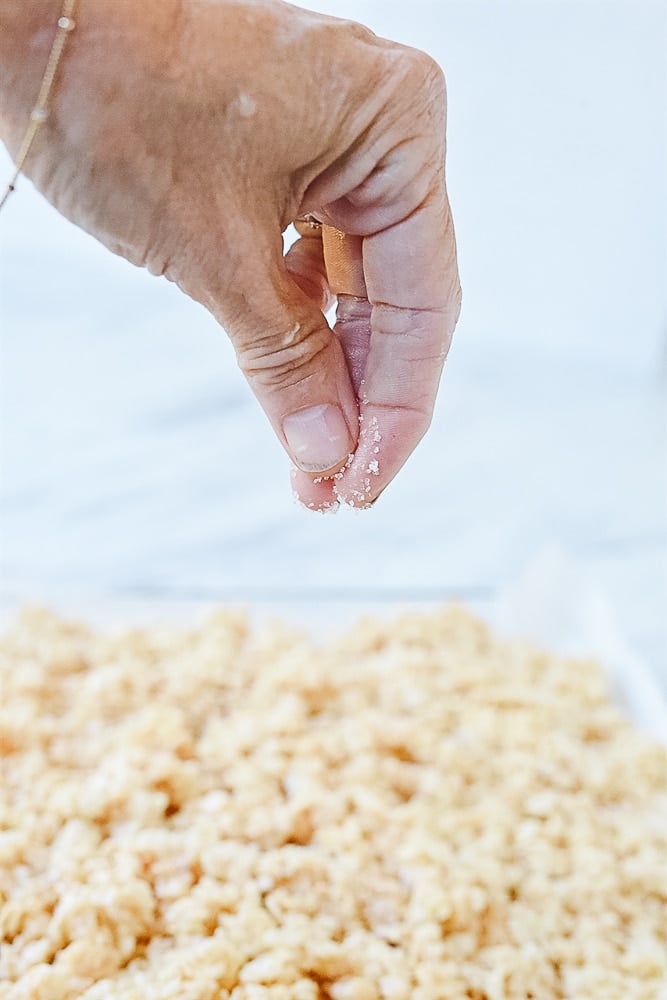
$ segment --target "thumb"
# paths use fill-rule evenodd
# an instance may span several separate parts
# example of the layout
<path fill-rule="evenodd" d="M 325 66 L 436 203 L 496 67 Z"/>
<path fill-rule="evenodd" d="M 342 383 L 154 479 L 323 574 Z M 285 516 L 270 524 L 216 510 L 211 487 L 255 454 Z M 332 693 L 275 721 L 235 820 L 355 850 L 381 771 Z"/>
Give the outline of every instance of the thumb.
<path fill-rule="evenodd" d="M 358 405 L 341 345 L 317 306 L 296 283 L 285 265 L 281 239 L 257 239 L 255 234 L 251 247 L 246 247 L 240 257 L 243 264 L 232 268 L 235 286 L 220 310 L 223 323 L 232 340 L 239 365 L 284 447 L 297 468 L 313 475 L 334 474 L 344 466 L 356 446 L 359 426 Z"/>

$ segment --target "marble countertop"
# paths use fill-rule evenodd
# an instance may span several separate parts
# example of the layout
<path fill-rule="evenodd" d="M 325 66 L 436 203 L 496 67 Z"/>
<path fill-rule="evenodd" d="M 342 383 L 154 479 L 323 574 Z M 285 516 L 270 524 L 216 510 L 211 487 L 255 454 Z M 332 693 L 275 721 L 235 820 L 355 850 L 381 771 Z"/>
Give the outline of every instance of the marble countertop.
<path fill-rule="evenodd" d="M 239 374 L 225 336 L 203 310 L 170 287 L 114 258 L 57 216 L 23 181 L 7 208 L 0 226 L 0 600 L 8 604 L 81 595 L 110 599 L 223 600 L 236 596 L 326 600 L 489 598 L 513 579 L 538 550 L 554 543 L 604 590 L 626 640 L 667 680 L 667 494 L 664 335 L 667 318 L 664 271 L 667 180 L 661 165 L 666 143 L 654 133 L 644 97 L 655 55 L 655 74 L 665 73 L 654 36 L 662 15 L 650 2 L 626 25 L 628 5 L 610 4 L 597 64 L 583 54 L 597 22 L 576 4 L 547 4 L 518 31 L 520 5 L 511 3 L 497 39 L 472 16 L 484 4 L 455 5 L 444 15 L 434 3 L 416 4 L 422 16 L 398 21 L 397 5 L 361 4 L 371 26 L 419 45 L 428 38 L 450 70 L 452 193 L 461 247 L 465 304 L 431 432 L 396 482 L 371 512 L 316 516 L 293 505 L 285 459 Z M 574 18 L 580 18 L 565 82 L 551 81 L 546 70 L 530 88 L 518 87 L 516 60 L 534 68 L 534 38 L 549 38 L 548 60 L 557 60 Z M 623 101 L 641 106 L 614 161 L 617 127 L 601 95 L 615 80 L 619 53 L 629 60 L 630 31 L 639 75 L 625 73 Z M 558 188 L 554 187 L 553 136 L 562 126 L 570 144 L 558 154 Z M 505 126 L 503 154 L 493 159 L 489 147 Z M 516 94 L 521 97 L 523 130 L 516 128 Z M 504 84 L 490 93 L 487 80 L 495 73 Z M 549 108 L 550 123 L 537 116 L 538 104 Z"/>

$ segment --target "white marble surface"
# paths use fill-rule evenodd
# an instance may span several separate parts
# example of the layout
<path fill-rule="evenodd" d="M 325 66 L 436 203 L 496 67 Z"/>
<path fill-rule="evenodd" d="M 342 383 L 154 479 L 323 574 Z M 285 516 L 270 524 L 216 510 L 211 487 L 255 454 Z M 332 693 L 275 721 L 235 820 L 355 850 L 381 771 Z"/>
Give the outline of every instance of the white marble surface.
<path fill-rule="evenodd" d="M 667 678 L 667 452 L 665 399 L 667 144 L 664 115 L 666 7 L 657 1 L 431 2 L 334 2 L 310 6 L 366 21 L 377 31 L 430 50 L 447 70 L 450 98 L 450 188 L 459 234 L 465 305 L 431 432 L 404 472 L 371 513 L 321 517 L 296 509 L 290 497 L 285 460 L 235 367 L 230 347 L 209 316 L 173 288 L 113 258 L 51 211 L 24 180 L 0 220 L 0 597 L 5 602 L 71 596 L 223 599 L 237 594 L 363 598 L 369 595 L 484 598 L 501 588 L 548 542 L 567 552 L 607 594 L 620 629 L 641 655 Z"/>

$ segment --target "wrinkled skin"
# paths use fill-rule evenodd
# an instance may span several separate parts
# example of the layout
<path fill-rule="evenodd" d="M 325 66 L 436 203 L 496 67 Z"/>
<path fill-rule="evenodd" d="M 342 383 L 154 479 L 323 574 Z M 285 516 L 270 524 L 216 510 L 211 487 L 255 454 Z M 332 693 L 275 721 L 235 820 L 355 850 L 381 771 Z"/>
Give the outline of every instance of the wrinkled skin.
<path fill-rule="evenodd" d="M 293 486 L 304 504 L 322 510 L 340 500 L 361 507 L 373 501 L 396 475 L 429 426 L 442 367 L 461 306 L 454 235 L 444 176 L 445 88 L 441 71 L 427 55 L 377 37 L 358 24 L 325 17 L 272 0 L 79 0 L 76 30 L 69 36 L 47 124 L 40 130 L 25 171 L 61 213 L 127 259 L 173 281 L 208 308 L 232 338 L 240 366 L 285 449 L 311 471 L 293 470 Z M 16 156 L 53 38 L 61 0 L 0 0 L 3 23 L 0 135 Z M 324 405 L 340 407 L 344 427 L 319 465 L 297 455 L 285 434 L 287 415 Z M 281 232 L 302 213 L 312 213 L 326 225 L 307 232 L 283 258 Z M 337 297 L 336 331 L 331 331 L 322 313 Z"/>

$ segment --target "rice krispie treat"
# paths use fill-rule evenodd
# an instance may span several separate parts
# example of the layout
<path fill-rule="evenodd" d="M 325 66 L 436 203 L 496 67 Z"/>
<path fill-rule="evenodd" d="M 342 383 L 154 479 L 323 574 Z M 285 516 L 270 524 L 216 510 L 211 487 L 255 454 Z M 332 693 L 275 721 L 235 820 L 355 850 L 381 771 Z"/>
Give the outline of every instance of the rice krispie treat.
<path fill-rule="evenodd" d="M 568 661 L 522 644 L 500 641 L 460 608 L 427 615 L 409 614 L 389 624 L 363 620 L 348 635 L 321 648 L 281 625 L 254 631 L 240 612 L 223 611 L 192 630 L 145 630 L 111 637 L 40 611 L 25 613 L 0 642 L 0 1000 L 610 1000 L 667 999 L 667 752 L 633 729 L 611 704 L 600 670 L 593 663 Z"/>

